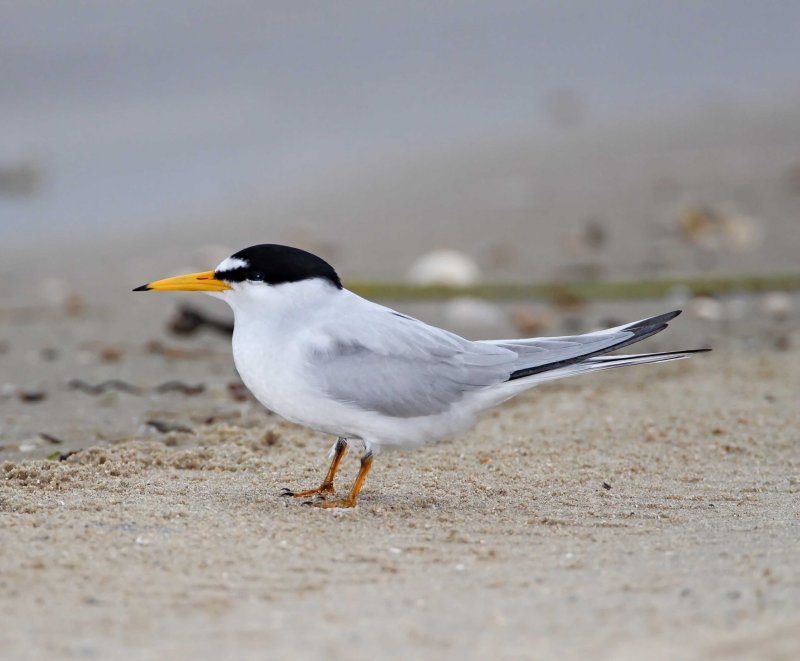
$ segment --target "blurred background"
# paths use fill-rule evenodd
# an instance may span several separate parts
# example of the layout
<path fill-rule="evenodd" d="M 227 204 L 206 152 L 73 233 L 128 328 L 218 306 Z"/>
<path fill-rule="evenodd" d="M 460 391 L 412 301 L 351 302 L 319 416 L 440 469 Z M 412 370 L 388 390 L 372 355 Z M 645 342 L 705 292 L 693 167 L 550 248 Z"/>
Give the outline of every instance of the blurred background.
<path fill-rule="evenodd" d="M 670 334 L 653 340 L 651 348 L 706 344 L 788 350 L 797 339 L 800 237 L 800 3 L 787 0 L 756 3 L 732 0 L 669 3 L 639 0 L 509 2 L 294 2 L 174 0 L 116 2 L 4 2 L 0 4 L 0 243 L 0 278 L 0 355 L 16 377 L 0 397 L 17 397 L 22 382 L 60 387 L 70 379 L 126 375 L 125 351 L 140 355 L 148 339 L 178 335 L 223 348 L 204 321 L 176 312 L 183 301 L 226 322 L 227 307 L 205 297 L 130 295 L 130 288 L 156 278 L 210 268 L 226 256 L 253 243 L 276 242 L 300 246 L 326 257 L 357 290 L 470 337 L 575 333 L 684 306 L 689 312 Z M 550 288 L 488 296 L 474 289 L 444 303 L 426 301 L 419 284 L 477 286 L 487 283 L 551 283 Z M 620 283 L 599 296 L 576 284 Z M 402 297 L 380 286 L 388 281 L 408 287 Z M 654 279 L 662 284 L 645 296 L 637 286 Z"/>
<path fill-rule="evenodd" d="M 217 2 L 170 0 L 153 3 L 110 2 L 0 2 L 0 279 L 0 453 L 47 453 L 57 438 L 73 448 L 149 432 L 148 419 L 167 416 L 186 428 L 238 406 L 258 417 L 230 362 L 228 308 L 204 296 L 130 294 L 131 288 L 160 277 L 207 269 L 243 246 L 265 242 L 289 243 L 321 254 L 360 293 L 472 338 L 573 334 L 683 307 L 687 312 L 665 333 L 648 341 L 648 350 L 713 346 L 733 370 L 742 350 L 792 351 L 799 339 L 800 237 L 800 3 L 787 1 L 425 2 Z M 467 287 L 444 300 L 430 300 L 428 283 Z"/>
<path fill-rule="evenodd" d="M 157 251 L 179 261 L 202 245 L 218 245 L 221 253 L 257 242 L 288 242 L 322 252 L 350 278 L 403 278 L 422 251 L 444 247 L 466 253 L 485 278 L 636 277 L 644 273 L 789 270 L 796 265 L 800 236 L 800 69 L 800 5 L 789 0 L 758 3 L 729 0 L 694 2 L 623 1 L 589 2 L 217 2 L 168 0 L 161 2 L 4 2 L 0 8 L 0 118 L 0 239 L 5 247 L 125 243 L 130 249 Z"/>
<path fill-rule="evenodd" d="M 671 658 L 691 648 L 697 658 L 789 658 L 798 641 L 798 414 L 800 330 L 800 0 L 156 0 L 0 0 L 0 474 L 3 544 L 0 565 L 0 656 L 32 658 L 128 656 L 182 658 L 263 656 L 265 648 L 335 659 L 374 641 L 381 657 L 407 640 L 434 659 L 481 654 L 557 657 L 565 641 L 592 658 Z M 474 339 L 581 333 L 683 308 L 668 330 L 625 352 L 714 348 L 687 361 L 546 384 L 452 446 L 387 460 L 368 482 L 365 516 L 336 521 L 337 534 L 298 513 L 276 514 L 278 488 L 310 486 L 322 470 L 330 439 L 280 423 L 248 394 L 231 362 L 229 309 L 201 294 L 130 293 L 147 281 L 211 268 L 240 248 L 266 242 L 296 245 L 328 258 L 349 286 L 379 302 Z"/>

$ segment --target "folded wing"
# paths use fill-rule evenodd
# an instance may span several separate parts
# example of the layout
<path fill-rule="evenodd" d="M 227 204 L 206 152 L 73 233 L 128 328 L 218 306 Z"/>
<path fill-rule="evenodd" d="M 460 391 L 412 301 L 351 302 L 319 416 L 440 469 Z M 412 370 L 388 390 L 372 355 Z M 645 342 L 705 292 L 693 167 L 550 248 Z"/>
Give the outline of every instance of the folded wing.
<path fill-rule="evenodd" d="M 631 364 L 658 362 L 684 357 L 688 352 L 660 355 L 642 355 L 601 359 L 595 357 L 645 339 L 667 327 L 667 323 L 681 312 L 676 311 L 613 328 L 577 336 L 472 342 L 453 334 L 380 306 L 375 306 L 317 328 L 307 364 L 313 367 L 313 377 L 328 396 L 359 409 L 402 418 L 433 415 L 445 412 L 468 393 L 529 377 L 532 385 L 546 379 L 536 375 L 551 373 L 553 378 Z"/>
<path fill-rule="evenodd" d="M 519 355 L 513 350 L 489 344 L 471 342 L 444 330 L 429 326 L 420 321 L 379 308 L 374 314 L 352 316 L 322 329 L 321 340 L 315 343 L 309 363 L 314 365 L 314 377 L 329 397 L 363 410 L 371 410 L 390 416 L 403 418 L 433 415 L 445 412 L 469 392 L 489 387 L 507 380 Z"/>

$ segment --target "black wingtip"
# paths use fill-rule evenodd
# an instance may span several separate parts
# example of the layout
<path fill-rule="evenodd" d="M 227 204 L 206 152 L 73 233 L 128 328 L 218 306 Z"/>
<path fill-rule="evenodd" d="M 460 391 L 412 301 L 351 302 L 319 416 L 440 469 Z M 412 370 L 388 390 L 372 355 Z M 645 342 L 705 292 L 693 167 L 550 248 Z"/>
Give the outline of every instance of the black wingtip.
<path fill-rule="evenodd" d="M 145 285 L 140 286 L 132 290 L 133 292 L 142 291 L 148 291 L 150 290 L 149 285 L 145 284 Z"/>
<path fill-rule="evenodd" d="M 627 331 L 633 335 L 627 339 L 597 351 L 579 355 L 563 360 L 527 368 L 523 368 L 512 372 L 508 379 L 510 381 L 584 361 L 595 356 L 606 354 L 611 352 L 639 342 L 660 332 L 667 328 L 668 322 L 681 314 L 682 310 L 676 310 L 648 318 L 620 327 L 614 330 Z M 681 353 L 690 353 L 695 351 L 690 351 Z M 702 349 L 697 352 L 705 351 Z"/>
<path fill-rule="evenodd" d="M 670 312 L 659 315 L 641 320 L 630 325 L 630 329 L 635 329 L 647 327 L 653 327 L 665 324 L 681 314 L 683 310 L 675 310 Z"/>

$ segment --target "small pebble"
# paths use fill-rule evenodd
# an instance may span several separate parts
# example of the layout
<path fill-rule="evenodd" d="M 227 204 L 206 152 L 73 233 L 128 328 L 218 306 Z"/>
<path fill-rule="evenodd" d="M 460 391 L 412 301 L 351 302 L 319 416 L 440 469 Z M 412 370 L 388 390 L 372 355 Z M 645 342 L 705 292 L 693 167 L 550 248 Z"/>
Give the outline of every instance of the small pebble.
<path fill-rule="evenodd" d="M 124 354 L 123 350 L 117 347 L 109 346 L 102 347 L 99 351 L 99 356 L 101 361 L 107 363 L 115 363 L 120 361 Z"/>
<path fill-rule="evenodd" d="M 250 397 L 250 394 L 244 384 L 235 382 L 230 382 L 227 387 L 229 393 L 232 399 L 239 402 L 249 401 Z"/>
<path fill-rule="evenodd" d="M 40 402 L 46 399 L 47 395 L 44 391 L 34 390 L 23 390 L 21 389 L 17 391 L 17 396 L 20 401 L 27 403 L 35 403 Z"/>
<path fill-rule="evenodd" d="M 49 434 L 44 432 L 39 433 L 40 438 L 52 444 L 62 444 L 64 441 L 61 439 Z"/>
<path fill-rule="evenodd" d="M 151 429 L 159 433 L 179 432 L 182 433 L 192 433 L 193 431 L 191 428 L 179 423 L 173 423 L 165 421 L 155 420 L 148 420 L 145 424 L 145 429 Z"/>
<path fill-rule="evenodd" d="M 441 249 L 433 251 L 418 258 L 410 267 L 407 274 L 408 279 L 414 283 L 426 285 L 469 286 L 477 283 L 480 278 L 480 271 L 474 260 L 464 253 L 454 250 Z"/>
<path fill-rule="evenodd" d="M 761 310 L 775 321 L 785 321 L 791 315 L 793 307 L 793 302 L 791 297 L 784 292 L 770 292 L 764 296 L 761 302 Z"/>
<path fill-rule="evenodd" d="M 695 317 L 707 321 L 721 321 L 724 317 L 724 307 L 720 301 L 710 296 L 697 296 L 690 301 L 689 306 L 689 311 Z"/>
<path fill-rule="evenodd" d="M 555 317 L 553 313 L 545 309 L 539 309 L 529 306 L 516 306 L 512 309 L 511 316 L 512 322 L 517 330 L 522 334 L 526 336 L 532 336 L 540 334 L 546 331 L 555 325 Z"/>
<path fill-rule="evenodd" d="M 448 325 L 477 329 L 493 329 L 500 325 L 504 322 L 504 316 L 498 306 L 485 300 L 472 297 L 458 297 L 444 302 L 443 315 Z"/>

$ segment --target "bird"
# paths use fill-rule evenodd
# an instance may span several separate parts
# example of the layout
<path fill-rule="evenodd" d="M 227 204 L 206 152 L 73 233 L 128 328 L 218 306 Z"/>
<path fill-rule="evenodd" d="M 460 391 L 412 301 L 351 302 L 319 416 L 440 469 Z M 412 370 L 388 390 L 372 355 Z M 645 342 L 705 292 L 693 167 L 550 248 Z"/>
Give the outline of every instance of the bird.
<path fill-rule="evenodd" d="M 289 421 L 335 437 L 327 473 L 318 487 L 295 491 L 285 487 L 281 495 L 300 498 L 321 509 L 356 507 L 360 490 L 378 452 L 391 448 L 408 449 L 464 432 L 475 422 L 477 415 L 541 383 L 555 379 L 624 366 L 677 360 L 706 349 L 610 356 L 606 354 L 645 339 L 665 329 L 680 310 L 599 331 L 570 336 L 472 341 L 364 298 L 345 288 L 333 267 L 322 258 L 298 248 L 276 244 L 258 244 L 236 252 L 211 270 L 149 282 L 132 291 L 201 291 L 227 302 L 233 313 L 232 354 L 237 371 L 246 387 L 263 406 Z M 342 459 L 349 447 L 363 449 L 358 475 L 346 495 L 337 497 L 334 479 Z"/>

